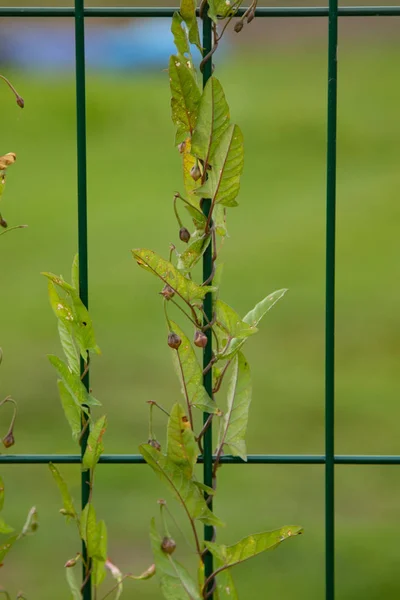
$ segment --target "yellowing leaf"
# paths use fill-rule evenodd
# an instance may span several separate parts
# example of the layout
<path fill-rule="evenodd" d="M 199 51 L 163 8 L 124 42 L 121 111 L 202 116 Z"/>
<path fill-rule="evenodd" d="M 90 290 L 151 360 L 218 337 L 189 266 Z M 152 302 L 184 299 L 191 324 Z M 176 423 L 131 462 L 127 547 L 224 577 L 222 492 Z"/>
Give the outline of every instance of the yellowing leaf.
<path fill-rule="evenodd" d="M 174 55 L 170 57 L 169 68 L 169 72 L 171 95 L 171 101 L 172 119 L 177 128 L 175 143 L 179 144 L 187 138 L 188 134 L 192 135 L 196 123 L 198 107 L 200 99 L 200 92 L 193 74 L 193 70 L 189 67 L 186 60 L 182 57 Z"/>
<path fill-rule="evenodd" d="M 167 457 L 183 471 L 184 475 L 191 479 L 193 472 L 199 451 L 194 434 L 190 426 L 189 420 L 180 404 L 176 403 L 172 408 L 168 422 L 167 433 Z"/>
<path fill-rule="evenodd" d="M 191 280 L 186 277 L 169 262 L 163 259 L 151 250 L 139 248 L 131 251 L 139 266 L 159 277 L 163 282 L 167 284 L 183 299 L 188 302 L 192 302 L 194 300 L 203 299 L 208 292 L 213 291 L 213 288 L 209 286 L 199 286 Z"/>

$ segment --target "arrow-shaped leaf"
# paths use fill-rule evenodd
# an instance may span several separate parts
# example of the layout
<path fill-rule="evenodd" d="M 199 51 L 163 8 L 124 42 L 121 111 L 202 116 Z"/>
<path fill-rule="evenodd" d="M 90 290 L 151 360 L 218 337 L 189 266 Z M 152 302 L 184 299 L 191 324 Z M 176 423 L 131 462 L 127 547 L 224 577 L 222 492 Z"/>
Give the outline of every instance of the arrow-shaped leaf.
<path fill-rule="evenodd" d="M 228 129 L 230 118 L 229 107 L 226 101 L 223 89 L 219 81 L 215 77 L 211 77 L 208 81 L 203 91 L 200 101 L 196 126 L 192 137 L 191 148 L 191 153 L 203 160 L 206 165 L 212 163 L 214 154 L 223 134 Z"/>
<path fill-rule="evenodd" d="M 172 119 L 177 128 L 175 143 L 178 144 L 184 141 L 188 136 L 188 134 L 192 135 L 195 127 L 200 99 L 200 91 L 193 74 L 193 69 L 188 66 L 192 64 L 181 56 L 173 56 L 170 57 L 169 68 L 169 72 L 171 95 L 171 101 Z"/>
<path fill-rule="evenodd" d="M 144 444 L 138 447 L 145 460 L 158 476 L 162 480 L 167 483 L 177 500 L 181 503 L 190 519 L 194 520 L 198 519 L 204 523 L 210 525 L 222 526 L 224 524 L 209 510 L 202 493 L 192 480 L 188 478 L 182 470 L 172 461 L 160 452 L 148 444 Z"/>
<path fill-rule="evenodd" d="M 169 262 L 163 259 L 151 250 L 143 249 L 133 249 L 132 253 L 139 266 L 159 277 L 162 281 L 170 286 L 181 298 L 187 302 L 191 302 L 198 299 L 203 299 L 208 292 L 213 291 L 213 288 L 209 286 L 200 286 L 187 278 L 181 273 Z"/>
<path fill-rule="evenodd" d="M 190 55 L 190 48 L 187 34 L 185 29 L 182 25 L 183 19 L 179 13 L 175 12 L 173 15 L 171 26 L 171 31 L 173 35 L 174 39 L 174 43 L 176 47 L 179 54 L 183 56 L 186 54 Z"/>
<path fill-rule="evenodd" d="M 189 420 L 180 404 L 176 403 L 172 408 L 168 422 L 167 433 L 167 458 L 183 470 L 184 475 L 190 479 L 193 475 L 194 467 L 197 461 L 198 451 L 198 446 L 195 440 L 194 434 L 190 426 Z"/>
<path fill-rule="evenodd" d="M 243 319 L 243 321 L 252 327 L 256 327 L 261 320 L 265 315 L 285 294 L 289 290 L 285 289 L 281 289 L 270 294 L 256 305 L 252 310 L 247 313 Z M 227 352 L 222 355 L 221 358 L 231 358 L 238 352 L 247 339 L 234 338 L 228 348 Z"/>
<path fill-rule="evenodd" d="M 248 421 L 248 417 L 251 400 L 252 390 L 250 368 L 248 363 L 241 352 L 234 358 L 233 370 L 229 384 L 227 401 L 228 407 L 226 412 L 221 421 L 219 434 L 218 447 L 227 446 L 230 453 L 234 456 L 240 456 L 243 460 L 247 461 L 246 450 L 245 437 Z"/>
<path fill-rule="evenodd" d="M 195 44 L 201 52 L 202 52 L 196 15 L 196 0 L 181 0 L 180 5 L 180 13 L 188 28 L 189 34 L 189 39 L 190 43 Z"/>
<path fill-rule="evenodd" d="M 72 498 L 67 485 L 57 468 L 53 463 L 49 463 L 49 468 L 58 487 L 61 493 L 63 504 L 63 513 L 68 517 L 77 518 L 77 513 L 74 506 Z"/>
<path fill-rule="evenodd" d="M 276 530 L 251 535 L 244 538 L 240 541 L 230 546 L 221 545 L 211 542 L 205 542 L 205 545 L 210 551 L 221 563 L 224 568 L 232 567 L 256 556 L 261 553 L 275 548 L 284 541 L 303 532 L 303 528 L 299 526 L 286 526 Z"/>
<path fill-rule="evenodd" d="M 243 168 L 244 161 L 243 136 L 237 125 L 231 125 L 223 134 L 217 147 L 214 152 L 213 167 L 208 175 L 208 179 L 203 186 L 195 190 L 195 194 L 205 197 L 212 198 L 214 204 L 219 203 L 226 206 L 237 206 L 236 198 L 239 192 L 240 184 L 240 178 Z"/>
<path fill-rule="evenodd" d="M 91 428 L 89 434 L 85 453 L 83 457 L 82 466 L 83 470 L 94 469 L 104 449 L 102 441 L 107 425 L 107 421 L 106 416 L 102 416 Z"/>

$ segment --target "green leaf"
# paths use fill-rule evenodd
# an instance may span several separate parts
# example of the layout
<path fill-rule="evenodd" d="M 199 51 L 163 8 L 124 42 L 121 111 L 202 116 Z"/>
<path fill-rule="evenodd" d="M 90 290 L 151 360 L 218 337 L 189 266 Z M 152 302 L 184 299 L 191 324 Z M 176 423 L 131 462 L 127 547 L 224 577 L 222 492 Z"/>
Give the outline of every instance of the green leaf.
<path fill-rule="evenodd" d="M 227 446 L 230 453 L 234 456 L 240 456 L 243 460 L 247 461 L 245 438 L 248 420 L 248 416 L 252 391 L 250 370 L 249 365 L 242 353 L 239 353 L 234 360 L 232 375 L 229 384 L 227 401 L 228 407 L 226 413 L 221 421 L 219 435 L 218 446 Z"/>
<path fill-rule="evenodd" d="M 77 405 L 84 411 L 84 407 L 81 405 L 94 406 L 102 405 L 101 403 L 89 394 L 81 380 L 79 375 L 73 373 L 63 361 L 56 356 L 52 355 L 48 355 L 49 361 L 56 369 L 65 387 Z"/>
<path fill-rule="evenodd" d="M 211 238 L 209 235 L 199 234 L 202 236 L 197 238 L 193 239 L 194 235 L 184 252 L 180 254 L 177 266 L 178 269 L 183 272 L 186 273 L 192 270 L 195 265 L 200 259 L 203 255 L 210 242 Z"/>
<path fill-rule="evenodd" d="M 289 290 L 285 289 L 281 289 L 274 292 L 270 294 L 256 305 L 252 310 L 247 313 L 243 320 L 244 321 L 252 326 L 257 326 L 258 324 L 265 315 L 285 294 Z"/>
<path fill-rule="evenodd" d="M 145 460 L 158 476 L 162 480 L 167 483 L 176 498 L 182 505 L 192 520 L 197 519 L 208 525 L 222 526 L 224 524 L 209 510 L 202 493 L 192 480 L 188 478 L 179 467 L 163 454 L 148 444 L 144 444 L 139 447 L 140 451 Z"/>
<path fill-rule="evenodd" d="M 246 315 L 242 320 L 254 328 L 258 324 L 265 315 L 285 294 L 289 290 L 285 289 L 281 289 L 270 294 L 260 302 L 250 311 Z M 245 342 L 246 340 L 237 338 L 232 340 L 227 351 L 223 356 L 223 358 L 231 358 L 238 352 Z"/>
<path fill-rule="evenodd" d="M 8 553 L 14 544 L 19 538 L 18 534 L 15 535 L 9 538 L 4 542 L 0 544 L 0 566 L 1 566 L 3 562 L 5 557 Z"/>
<path fill-rule="evenodd" d="M 105 564 L 107 560 L 107 531 L 105 522 L 102 520 L 97 523 L 97 533 L 96 531 L 97 546 L 93 558 L 93 573 L 94 585 L 99 586 L 103 581 L 106 575 Z"/>
<path fill-rule="evenodd" d="M 223 89 L 219 81 L 215 77 L 211 77 L 208 81 L 203 91 L 199 106 L 196 127 L 193 134 L 191 144 L 191 153 L 204 161 L 205 164 L 212 164 L 215 151 L 224 133 L 227 129 L 229 125 L 230 119 L 229 107 L 226 101 Z"/>
<path fill-rule="evenodd" d="M 226 208 L 222 204 L 218 204 L 214 207 L 213 214 L 213 221 L 215 228 L 216 233 L 222 237 L 224 237 L 228 235 L 226 224 Z"/>
<path fill-rule="evenodd" d="M 0 477 L 0 511 L 3 509 L 4 503 L 5 490 L 4 486 L 4 482 L 1 476 Z"/>
<path fill-rule="evenodd" d="M 74 506 L 73 501 L 65 481 L 56 467 L 53 463 L 49 463 L 49 468 L 52 474 L 61 493 L 62 498 L 63 502 L 63 506 L 64 512 L 67 517 L 77 518 L 77 513 Z"/>
<path fill-rule="evenodd" d="M 216 600 L 238 600 L 238 597 L 231 573 L 229 569 L 225 569 L 219 573 L 216 577 L 216 582 L 217 586 L 216 590 L 214 594 Z M 215 570 L 222 566 L 220 562 L 216 560 L 215 563 Z"/>
<path fill-rule="evenodd" d="M 237 312 L 224 302 L 220 300 L 217 300 L 216 305 L 216 319 L 218 324 L 230 338 L 241 338 L 250 336 L 257 332 L 257 329 L 253 326 L 241 320 Z"/>
<path fill-rule="evenodd" d="M 227 546 L 205 541 L 205 545 L 216 558 L 221 561 L 222 565 L 228 567 L 234 566 L 256 556 L 265 551 L 274 549 L 285 540 L 303 533 L 303 528 L 299 526 L 286 526 L 276 530 L 250 535 L 233 545 Z"/>
<path fill-rule="evenodd" d="M 212 414 L 221 415 L 221 412 L 207 393 L 202 383 L 203 379 L 202 370 L 199 364 L 193 347 L 185 334 L 175 322 L 170 321 L 171 330 L 180 336 L 182 342 L 178 349 L 172 351 L 173 362 L 182 387 L 181 391 L 186 400 L 186 392 L 189 398 L 190 404 L 203 411 Z"/>
<path fill-rule="evenodd" d="M 79 296 L 79 257 L 77 253 L 74 257 L 71 270 L 71 279 L 72 285 L 78 294 Z"/>
<path fill-rule="evenodd" d="M 240 184 L 240 178 L 243 168 L 244 161 L 243 136 L 237 125 L 231 125 L 224 133 L 214 153 L 213 167 L 209 173 L 206 183 L 194 191 L 199 196 L 212 198 L 214 204 L 219 203 L 225 206 L 237 206 L 236 198 L 239 192 Z"/>
<path fill-rule="evenodd" d="M 82 470 L 94 469 L 104 449 L 102 441 L 107 425 L 107 421 L 106 416 L 102 416 L 91 428 L 89 434 L 85 453 L 83 457 L 82 466 Z"/>
<path fill-rule="evenodd" d="M 79 297 L 78 291 L 61 277 L 47 272 L 41 273 L 49 279 L 49 281 L 61 288 L 67 296 L 67 299 L 61 299 L 54 287 L 49 284 L 49 294 L 51 306 L 57 317 L 62 320 L 67 327 L 74 335 L 82 356 L 84 360 L 87 360 L 87 351 L 92 351 L 99 354 L 100 350 L 96 343 L 92 321 L 88 311 Z"/>
<path fill-rule="evenodd" d="M 77 440 L 81 434 L 82 420 L 82 411 L 81 407 L 77 405 L 74 399 L 66 387 L 62 380 L 58 380 L 57 385 L 58 383 L 59 393 L 60 397 L 65 416 L 70 426 L 72 431 L 72 435 L 73 439 Z"/>
<path fill-rule="evenodd" d="M 143 249 L 133 249 L 132 253 L 139 266 L 156 275 L 165 283 L 169 285 L 181 298 L 188 302 L 193 302 L 194 300 L 203 299 L 208 292 L 213 291 L 213 288 L 209 286 L 199 286 L 179 272 L 171 263 L 163 259 L 151 250 Z"/>
<path fill-rule="evenodd" d="M 187 34 L 185 29 L 182 25 L 183 20 L 181 16 L 178 12 L 174 12 L 172 20 L 171 29 L 174 39 L 174 43 L 177 49 L 178 53 L 183 56 L 187 54 L 190 56 L 190 48 Z"/>
<path fill-rule="evenodd" d="M 106 576 L 105 561 L 96 559 L 98 558 L 92 558 L 92 577 L 93 585 L 96 587 L 100 586 L 103 582 Z"/>
<path fill-rule="evenodd" d="M 218 19 L 223 19 L 227 17 L 233 11 L 231 2 L 227 2 L 226 0 L 208 0 L 208 15 L 216 24 L 218 21 Z"/>
<path fill-rule="evenodd" d="M 76 581 L 75 572 L 73 568 L 66 568 L 66 576 L 67 582 L 71 592 L 73 600 L 82 600 L 82 595 L 80 589 L 80 587 Z"/>
<path fill-rule="evenodd" d="M 85 542 L 89 558 L 96 557 L 99 544 L 95 510 L 92 503 L 88 502 L 82 512 L 80 520 L 80 531 L 81 539 Z"/>
<path fill-rule="evenodd" d="M 163 552 L 162 547 L 162 540 L 156 529 L 155 522 L 153 518 L 151 522 L 150 534 L 152 549 L 156 566 L 156 570 L 160 577 L 160 584 L 163 595 L 168 600 L 201 600 L 201 598 L 196 584 L 192 579 L 184 567 L 174 560 L 171 555 Z"/>
<path fill-rule="evenodd" d="M 183 19 L 188 27 L 189 35 L 189 39 L 190 43 L 195 44 L 202 53 L 202 47 L 200 41 L 199 33 L 196 15 L 196 0 L 181 0 L 180 5 L 180 14 Z"/>
<path fill-rule="evenodd" d="M 190 206 L 186 204 L 185 203 L 185 207 L 191 216 L 194 224 L 197 230 L 204 230 L 206 223 L 206 216 L 199 212 L 199 209 L 194 206 Z"/>
<path fill-rule="evenodd" d="M 172 119 L 177 128 L 175 143 L 178 144 L 184 141 L 188 136 L 188 134 L 192 135 L 196 123 L 198 107 L 200 100 L 200 91 L 194 76 L 190 61 L 180 56 L 170 56 L 169 71 L 171 94 L 171 101 Z"/>
<path fill-rule="evenodd" d="M 194 467 L 196 463 L 199 450 L 195 440 L 195 436 L 190 426 L 189 420 L 180 404 L 176 403 L 172 408 L 168 422 L 167 433 L 167 458 L 181 469 L 186 478 L 191 478 L 193 475 Z"/>
<path fill-rule="evenodd" d="M 64 353 L 67 359 L 68 364 L 70 368 L 74 373 L 79 375 L 80 372 L 79 357 L 74 341 L 73 337 L 70 330 L 62 319 L 58 319 L 58 328 L 60 340 Z"/>
<path fill-rule="evenodd" d="M 2 518 L 0 518 L 0 534 L 4 534 L 7 535 L 13 532 L 14 530 L 12 527 L 8 526 Z"/>

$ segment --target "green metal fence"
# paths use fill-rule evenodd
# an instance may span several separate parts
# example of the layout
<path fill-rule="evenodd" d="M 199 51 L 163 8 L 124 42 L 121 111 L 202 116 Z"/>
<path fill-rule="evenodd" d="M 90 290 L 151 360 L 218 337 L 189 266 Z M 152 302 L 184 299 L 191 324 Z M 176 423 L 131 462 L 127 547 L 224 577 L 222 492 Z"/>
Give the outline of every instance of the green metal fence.
<path fill-rule="evenodd" d="M 324 17 L 328 19 L 328 59 L 327 154 L 326 229 L 326 309 L 325 332 L 325 455 L 249 455 L 247 463 L 236 457 L 222 456 L 221 464 L 325 464 L 325 600 L 335 600 L 335 507 L 334 474 L 335 465 L 400 465 L 400 456 L 358 455 L 335 455 L 334 450 L 335 360 L 335 231 L 336 209 L 336 139 L 337 117 L 337 61 L 338 17 L 400 16 L 400 6 L 374 6 L 338 7 L 338 0 L 329 0 L 329 7 L 259 7 L 256 11 L 257 17 Z M 0 8 L 0 17 L 69 17 L 74 19 L 75 25 L 77 143 L 78 239 L 80 262 L 80 287 L 82 301 L 88 306 L 89 294 L 88 273 L 87 198 L 86 137 L 85 46 L 85 17 L 171 17 L 177 8 L 145 7 L 126 7 L 84 8 L 84 0 L 74 0 L 74 7 L 37 8 L 11 7 Z M 81 455 L 58 454 L 0 455 L 0 464 L 45 464 L 50 462 L 62 464 L 79 464 L 87 444 L 84 438 Z M 209 427 L 204 440 L 204 454 L 198 461 L 204 464 L 204 483 L 212 486 L 212 467 L 213 463 L 211 429 Z M 135 454 L 103 454 L 100 459 L 100 464 L 144 464 L 143 456 Z M 205 18 L 203 26 L 203 46 L 207 55 L 212 45 L 210 20 Z M 212 267 L 211 244 L 204 257 L 203 268 L 204 281 L 210 276 Z M 82 472 L 82 508 L 87 504 L 89 495 L 88 472 Z M 91 600 L 91 586 L 88 580 L 83 590 L 83 600 Z M 211 357 L 211 340 L 209 340 L 204 357 L 204 365 L 208 365 Z M 208 392 L 212 391 L 211 370 L 205 376 L 204 384 Z M 211 76 L 211 61 L 204 66 L 203 83 Z M 206 576 L 212 573 L 212 559 L 210 554 L 205 561 Z M 212 319 L 210 299 L 206 298 L 205 311 L 208 320 Z M 204 539 L 211 539 L 213 528 L 205 526 Z M 89 373 L 84 378 L 85 385 L 89 387 Z M 205 213 L 210 208 L 205 201 L 204 206 Z M 244 9 L 239 9 L 238 16 L 244 14 Z"/>

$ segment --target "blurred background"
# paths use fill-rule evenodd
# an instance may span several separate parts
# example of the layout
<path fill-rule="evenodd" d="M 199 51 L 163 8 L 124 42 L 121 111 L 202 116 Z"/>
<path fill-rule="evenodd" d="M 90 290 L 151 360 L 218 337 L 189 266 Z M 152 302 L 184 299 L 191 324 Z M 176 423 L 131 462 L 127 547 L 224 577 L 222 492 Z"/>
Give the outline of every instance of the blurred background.
<path fill-rule="evenodd" d="M 245 165 L 238 208 L 229 212 L 229 234 L 220 260 L 225 263 L 222 297 L 242 315 L 270 291 L 287 286 L 289 293 L 264 319 L 258 335 L 248 342 L 247 355 L 252 367 L 254 392 L 248 435 L 248 453 L 324 453 L 324 307 L 327 39 L 327 19 L 257 19 L 239 35 L 229 34 L 216 57 L 216 74 L 224 85 L 232 117 L 244 131 Z M 87 109 L 90 306 L 102 355 L 93 360 L 91 384 L 110 420 L 104 448 L 107 453 L 134 453 L 147 436 L 147 399 L 169 406 L 179 398 L 179 387 L 171 366 L 157 281 L 138 269 L 130 255 L 131 247 L 147 246 L 166 256 L 178 233 L 172 210 L 172 192 L 182 188 L 180 158 L 173 145 L 174 129 L 170 120 L 168 76 L 165 71 L 172 46 L 168 20 L 87 20 Z M 340 19 L 337 200 L 336 453 L 398 454 L 400 417 L 398 363 L 400 326 L 398 161 L 400 144 L 399 18 Z M 1 89 L 2 120 L 0 153 L 16 152 L 19 160 L 10 170 L 1 212 L 11 226 L 26 222 L 30 228 L 10 233 L 1 239 L 1 393 L 19 400 L 15 453 L 76 452 L 57 395 L 56 376 L 45 355 L 60 352 L 55 319 L 47 300 L 47 285 L 40 271 L 68 274 L 77 243 L 76 151 L 73 19 L 0 19 L 1 72 L 11 79 L 26 102 L 21 112 L 5 85 Z M 234 574 L 241 599 L 307 600 L 324 598 L 324 475 L 322 466 L 239 466 L 223 467 L 215 510 L 230 526 L 218 534 L 221 542 L 231 543 L 247 534 L 288 524 L 303 524 L 306 535 L 239 568 Z M 400 478 L 396 467 L 340 466 L 336 467 L 337 598 L 341 600 L 391 600 L 399 597 Z M 62 501 L 46 466 L 19 466 L 1 467 L 6 486 L 5 520 L 19 529 L 31 505 L 37 506 L 41 522 L 39 532 L 13 549 L 1 570 L 0 583 L 14 595 L 22 589 L 30 600 L 68 599 L 63 563 L 80 549 L 75 531 L 58 513 Z M 95 499 L 98 518 L 107 519 L 110 558 L 125 571 L 140 572 L 152 562 L 148 538 L 149 520 L 157 511 L 156 499 L 170 495 L 146 466 L 99 466 Z M 161 598 L 156 581 L 127 583 L 126 597 L 150 600 Z M 79 467 L 60 467 L 79 503 Z M 161 413 L 155 421 L 162 443 L 165 422 Z M 180 556 L 188 554 L 179 532 L 175 532 Z M 14 0 L 13 5 L 39 5 L 39 1 Z M 1 428 L 5 433 L 7 410 L 1 412 Z M 89 0 L 86 6 L 107 5 L 99 0 Z M 100 598 L 113 584 L 109 579 Z"/>

